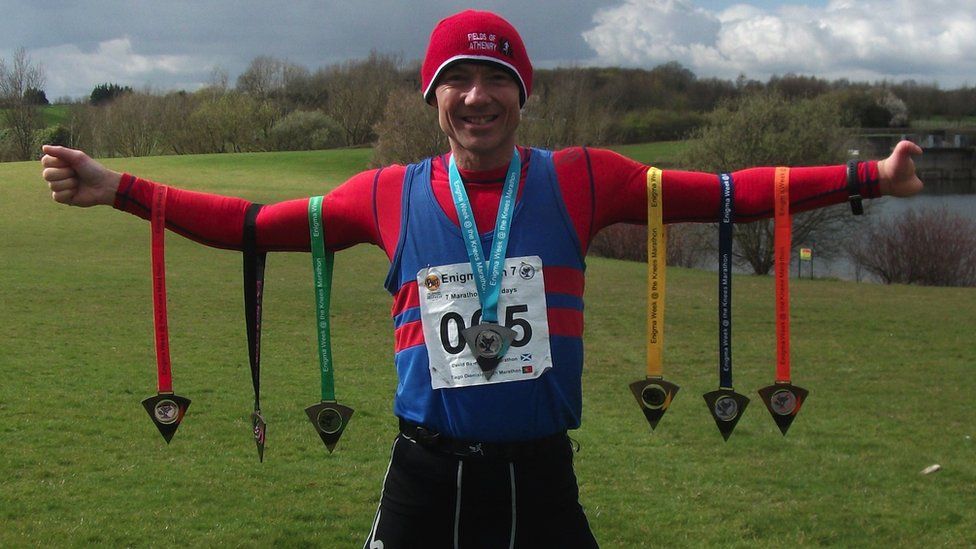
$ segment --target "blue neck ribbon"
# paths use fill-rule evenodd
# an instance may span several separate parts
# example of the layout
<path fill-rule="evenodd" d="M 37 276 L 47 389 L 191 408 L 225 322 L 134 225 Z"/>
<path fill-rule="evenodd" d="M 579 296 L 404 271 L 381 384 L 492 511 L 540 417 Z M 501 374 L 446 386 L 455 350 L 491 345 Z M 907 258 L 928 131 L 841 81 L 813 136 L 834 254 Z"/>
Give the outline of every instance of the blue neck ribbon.
<path fill-rule="evenodd" d="M 495 224 L 495 232 L 490 249 L 490 253 L 486 261 L 474 215 L 453 155 L 451 155 L 449 165 L 449 183 L 467 252 L 475 279 L 482 311 L 481 318 L 483 322 L 498 324 L 498 314 L 497 309 L 511 224 L 513 218 L 521 171 L 519 151 L 515 148 L 506 176 Z"/>

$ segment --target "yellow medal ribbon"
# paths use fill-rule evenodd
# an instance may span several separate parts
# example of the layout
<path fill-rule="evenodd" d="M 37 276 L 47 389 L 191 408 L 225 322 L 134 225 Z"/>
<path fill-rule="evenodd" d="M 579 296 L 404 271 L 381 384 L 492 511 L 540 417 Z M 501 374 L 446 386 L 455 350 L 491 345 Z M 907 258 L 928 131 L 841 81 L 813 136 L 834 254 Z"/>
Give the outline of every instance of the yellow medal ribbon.
<path fill-rule="evenodd" d="M 647 273 L 647 377 L 661 377 L 663 370 L 664 327 L 666 266 L 666 246 L 663 217 L 662 170 L 650 167 L 647 173 Z"/>

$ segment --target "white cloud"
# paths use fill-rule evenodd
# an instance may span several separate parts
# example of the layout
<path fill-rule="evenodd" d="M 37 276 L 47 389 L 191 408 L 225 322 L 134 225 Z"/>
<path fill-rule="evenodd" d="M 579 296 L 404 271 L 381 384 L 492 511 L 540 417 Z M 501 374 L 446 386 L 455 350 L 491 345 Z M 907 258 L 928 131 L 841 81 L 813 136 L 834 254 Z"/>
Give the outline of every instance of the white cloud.
<path fill-rule="evenodd" d="M 976 11 L 971 0 L 934 0 L 929 2 L 864 0 L 858 2 L 835 0 L 820 8 L 785 5 L 769 11 L 746 3 L 732 6 L 717 13 L 698 8 L 686 0 L 626 0 L 621 6 L 599 10 L 593 17 L 594 26 L 582 36 L 597 54 L 595 64 L 651 66 L 670 61 L 680 62 L 701 76 L 733 78 L 742 72 L 753 79 L 788 73 L 810 74 L 828 78 L 877 79 L 937 81 L 945 87 L 976 83 Z"/>
<path fill-rule="evenodd" d="M 202 80 L 195 78 L 207 74 L 214 62 L 185 55 L 143 55 L 135 52 L 130 37 L 121 37 L 100 42 L 92 51 L 84 51 L 76 45 L 62 45 L 38 49 L 31 52 L 34 59 L 43 65 L 50 89 L 61 90 L 63 94 L 74 96 L 87 95 L 95 85 L 102 83 L 116 83 L 137 88 L 154 85 L 157 81 L 166 81 L 167 87 L 180 87 L 192 89 L 200 85 Z M 183 81 L 173 83 L 174 76 Z"/>

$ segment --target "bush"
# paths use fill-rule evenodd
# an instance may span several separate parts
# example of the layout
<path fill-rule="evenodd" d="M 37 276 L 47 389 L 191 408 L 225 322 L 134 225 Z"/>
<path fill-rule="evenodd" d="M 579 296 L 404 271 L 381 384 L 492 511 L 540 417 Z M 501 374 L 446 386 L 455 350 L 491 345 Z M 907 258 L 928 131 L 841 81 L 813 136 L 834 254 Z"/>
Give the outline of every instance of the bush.
<path fill-rule="evenodd" d="M 19 154 L 16 149 L 15 144 L 11 136 L 11 132 L 4 128 L 0 128 L 0 162 L 4 162 L 20 160 Z"/>
<path fill-rule="evenodd" d="M 285 150 L 289 151 L 326 149 L 340 146 L 343 142 L 343 131 L 336 121 L 322 112 L 317 111 L 295 111 L 277 121 L 269 133 L 268 142 L 270 150 Z"/>
<path fill-rule="evenodd" d="M 72 142 L 72 137 L 70 131 L 62 125 L 58 124 L 38 131 L 35 138 L 38 143 L 43 144 L 66 146 L 71 146 Z"/>
<path fill-rule="evenodd" d="M 714 248 L 711 242 L 718 237 L 710 225 L 692 224 L 671 224 L 666 227 L 665 235 L 666 241 L 666 265 L 692 268 L 704 265 L 710 253 Z M 647 262 L 647 226 L 619 223 L 601 230 L 592 240 L 588 252 L 596 256 L 635 261 Z"/>
<path fill-rule="evenodd" d="M 885 284 L 897 283 L 936 286 L 976 286 L 976 221 L 951 212 L 944 207 L 935 209 L 909 210 L 896 218 L 872 222 L 860 233 L 860 237 L 850 242 L 848 252 L 856 268 L 865 270 L 873 274 Z"/>

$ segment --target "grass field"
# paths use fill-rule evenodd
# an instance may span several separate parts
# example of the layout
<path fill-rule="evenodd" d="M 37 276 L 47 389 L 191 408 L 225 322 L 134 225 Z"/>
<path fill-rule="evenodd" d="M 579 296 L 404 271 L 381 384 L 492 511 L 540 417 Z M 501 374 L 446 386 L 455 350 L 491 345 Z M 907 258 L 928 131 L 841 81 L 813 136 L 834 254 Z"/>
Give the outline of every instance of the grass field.
<path fill-rule="evenodd" d="M 42 114 L 44 125 L 47 127 L 66 122 L 70 113 L 70 106 L 63 104 L 58 104 L 54 105 L 49 105 L 42 108 Z"/>
<path fill-rule="evenodd" d="M 649 143 L 626 145 L 617 145 L 608 147 L 626 156 L 644 163 L 660 167 L 673 167 L 677 156 L 686 146 L 686 141 L 662 141 Z"/>
<path fill-rule="evenodd" d="M 0 546 L 272 546 L 359 547 L 370 526 L 396 425 L 390 409 L 394 379 L 389 299 L 381 287 L 387 263 L 376 248 L 360 247 L 338 253 L 333 300 L 338 399 L 357 411 L 335 454 L 328 455 L 302 410 L 319 399 L 309 260 L 306 254 L 274 254 L 269 258 L 264 320 L 262 402 L 269 427 L 265 463 L 258 463 L 248 420 L 252 402 L 243 320 L 239 253 L 208 248 L 168 234 L 167 261 L 174 389 L 194 402 L 170 446 L 164 443 L 139 403 L 155 391 L 150 290 L 148 222 L 105 208 L 83 211 L 51 203 L 35 163 L 0 164 L 0 450 Z M 716 280 L 713 272 L 669 270 L 666 375 L 683 389 L 655 432 L 651 434 L 626 385 L 643 376 L 644 265 L 591 257 L 588 264 L 584 423 L 573 435 L 582 445 L 576 457 L 582 498 L 597 537 L 604 547 L 678 546 L 769 547 L 828 545 L 859 547 L 973 546 L 976 542 L 976 432 L 974 424 L 976 291 L 809 280 L 793 281 L 793 380 L 812 394 L 785 439 L 754 394 L 774 378 L 773 279 L 737 275 L 734 289 L 736 389 L 754 399 L 729 442 L 723 442 L 700 396 L 716 387 Z M 184 187 L 232 194 L 263 202 L 323 193 L 366 164 L 369 150 L 147 158 L 108 161 L 111 166 Z M 918 471 L 937 462 L 943 471 L 923 477 Z"/>

